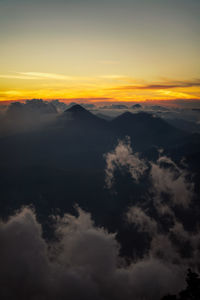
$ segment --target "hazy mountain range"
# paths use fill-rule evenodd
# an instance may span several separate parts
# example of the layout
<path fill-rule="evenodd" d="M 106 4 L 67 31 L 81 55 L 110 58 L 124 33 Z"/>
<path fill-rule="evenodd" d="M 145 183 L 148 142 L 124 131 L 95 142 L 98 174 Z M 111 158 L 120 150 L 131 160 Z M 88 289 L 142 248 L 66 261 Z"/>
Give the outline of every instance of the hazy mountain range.
<path fill-rule="evenodd" d="M 199 269 L 198 231 L 200 212 L 199 204 L 200 156 L 200 137 L 198 133 L 192 134 L 176 127 L 155 115 L 144 112 L 133 113 L 125 112 L 117 117 L 111 119 L 96 115 L 79 105 L 74 105 L 45 122 L 41 122 L 36 126 L 10 134 L 0 138 L 0 213 L 3 220 L 3 232 L 8 232 L 4 251 L 10 251 L 16 271 L 16 278 L 20 278 L 18 265 L 25 264 L 23 276 L 27 277 L 26 266 L 33 268 L 30 272 L 31 283 L 35 274 L 34 265 L 24 260 L 25 254 L 17 256 L 14 250 L 16 242 L 12 231 L 19 227 L 19 233 L 23 247 L 19 252 L 27 251 L 32 253 L 32 248 L 27 248 L 30 242 L 31 247 L 37 247 L 34 241 L 38 240 L 38 254 L 44 245 L 49 249 L 49 254 L 41 254 L 53 273 L 55 285 L 47 284 L 48 288 L 43 286 L 42 280 L 48 278 L 46 270 L 40 270 L 41 276 L 38 285 L 42 284 L 45 296 L 52 289 L 52 299 L 58 295 L 65 295 L 65 287 L 57 291 L 56 286 L 62 283 L 61 274 L 68 276 L 81 276 L 81 283 L 88 273 L 92 281 L 105 293 L 105 297 L 94 296 L 92 287 L 83 288 L 83 295 L 77 294 L 76 289 L 70 287 L 71 299 L 77 297 L 81 299 L 116 299 L 114 290 L 108 291 L 107 285 L 117 285 L 122 273 L 126 274 L 123 283 L 118 292 L 119 299 L 131 299 L 137 295 L 139 299 L 156 300 L 168 292 L 178 291 L 183 288 L 184 276 L 183 269 L 189 267 Z M 103 252 L 101 265 L 105 265 L 104 259 L 108 259 L 109 274 L 106 280 L 99 267 L 90 273 L 100 259 Z M 156 296 L 151 289 L 152 283 L 151 279 L 154 272 L 157 279 Z M 69 261 L 62 271 L 59 266 L 64 265 L 60 256 L 54 253 L 59 253 L 63 249 L 61 253 Z M 59 227 L 65 240 L 60 239 L 56 232 Z M 39 267 L 39 258 L 31 254 Z M 137 284 L 133 289 L 130 283 L 133 279 Z M 52 266 L 49 260 L 49 255 L 54 257 Z M 90 247 L 94 257 L 87 255 Z M 16 288 L 14 292 L 21 294 L 21 288 Z M 42 105 L 42 109 L 46 111 L 50 108 Z M 0 232 L 0 239 L 4 239 L 4 235 Z M 22 208 L 21 214 L 15 212 Z M 31 118 L 37 116 L 31 112 Z M 141 275 L 139 282 L 135 279 Z M 118 266 L 119 261 L 124 262 Z M 9 220 L 10 215 L 15 215 Z M 116 235 L 110 235 L 110 231 Z M 91 292 L 90 297 L 86 295 Z M 21 263 L 17 263 L 19 258 Z"/>

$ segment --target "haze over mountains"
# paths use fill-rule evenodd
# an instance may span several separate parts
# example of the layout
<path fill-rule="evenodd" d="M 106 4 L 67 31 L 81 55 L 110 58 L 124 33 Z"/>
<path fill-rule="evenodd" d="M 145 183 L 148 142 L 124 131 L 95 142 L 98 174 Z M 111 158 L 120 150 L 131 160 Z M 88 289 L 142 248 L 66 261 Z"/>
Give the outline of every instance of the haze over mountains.
<path fill-rule="evenodd" d="M 163 147 L 180 142 L 180 140 L 188 135 L 182 131 L 175 128 L 159 118 L 143 112 L 136 114 L 126 112 L 111 121 L 107 121 L 100 118 L 79 105 L 75 105 L 66 110 L 55 119 L 34 130 L 2 138 L 0 152 L 3 159 L 3 164 L 7 163 L 11 165 L 20 164 L 20 165 L 43 164 L 62 167 L 66 165 L 71 168 L 89 168 L 93 166 L 95 168 L 101 164 L 103 159 L 103 154 L 113 148 L 119 138 L 123 138 L 127 135 L 130 136 L 134 144 L 134 149 L 142 151 L 154 147 Z"/>
<path fill-rule="evenodd" d="M 189 267 L 199 271 L 199 233 L 198 229 L 200 212 L 199 202 L 200 158 L 200 137 L 198 133 L 193 134 L 175 127 L 153 113 L 143 112 L 132 113 L 127 111 L 107 121 L 80 105 L 75 104 L 58 114 L 48 106 L 39 102 L 40 119 L 34 109 L 22 106 L 22 115 L 19 108 L 17 119 L 21 116 L 33 118 L 37 116 L 38 126 L 31 126 L 25 130 L 14 131 L 0 138 L 0 213 L 3 220 L 0 231 L 0 241 L 6 238 L 3 251 L 10 253 L 15 270 L 14 279 L 5 285 L 0 295 L 6 295 L 10 288 L 11 300 L 17 294 L 18 299 L 31 299 L 35 292 L 37 297 L 53 299 L 65 297 L 69 293 L 71 299 L 139 299 L 158 300 L 169 292 L 177 292 L 184 287 L 184 271 Z M 14 251 L 16 241 L 13 234 L 15 230 L 19 230 L 21 245 L 18 249 L 19 255 Z M 0 260 L 6 271 L 7 280 L 11 276 L 12 270 L 6 268 L 7 261 L 2 254 Z M 36 267 L 31 262 L 26 261 L 24 251 L 33 257 Z M 40 258 L 36 257 L 30 247 L 37 247 Z M 14 118 L 13 112 L 9 110 L 7 118 Z M 100 265 L 104 266 L 107 260 L 107 269 L 103 271 Z M 35 281 L 37 274 L 41 274 L 41 278 Z M 41 118 L 48 115 L 44 123 Z M 78 285 L 82 293 L 76 292 Z M 21 118 L 23 125 L 28 121 Z M 69 285 L 65 286 L 65 276 Z M 155 276 L 156 288 L 152 280 Z M 28 276 L 26 269 L 31 268 Z M 21 287 L 24 281 L 25 290 Z M 3 271 L 0 275 L 4 279 Z"/>
<path fill-rule="evenodd" d="M 116 146 L 119 139 L 123 140 L 126 136 L 130 137 L 133 149 L 140 152 L 149 159 L 155 159 L 160 148 L 165 149 L 165 153 L 172 155 L 174 159 L 179 160 L 183 157 L 187 158 L 193 155 L 197 156 L 200 151 L 200 140 L 198 134 L 190 134 L 174 127 L 162 119 L 154 115 L 143 112 L 139 112 L 135 114 L 128 112 L 123 113 L 119 116 L 111 120 L 103 120 L 86 109 L 79 105 L 74 105 L 53 119 L 33 130 L 26 132 L 22 132 L 5 137 L 0 138 L 0 152 L 1 168 L 9 168 L 14 169 L 14 172 L 23 172 L 23 168 L 41 168 L 46 172 L 45 170 L 51 168 L 51 170 L 58 169 L 60 173 L 65 171 L 70 172 L 99 172 L 103 174 L 105 166 L 104 154 L 110 151 Z"/>

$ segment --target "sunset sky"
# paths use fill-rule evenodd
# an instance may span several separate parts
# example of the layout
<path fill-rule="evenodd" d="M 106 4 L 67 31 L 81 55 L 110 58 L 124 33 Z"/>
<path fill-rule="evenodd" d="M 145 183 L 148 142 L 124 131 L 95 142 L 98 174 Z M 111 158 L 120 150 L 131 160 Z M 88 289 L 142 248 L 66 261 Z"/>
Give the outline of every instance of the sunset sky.
<path fill-rule="evenodd" d="M 72 0 L 0 0 L 0 101 L 37 98 L 50 99 L 87 99 L 94 102 L 163 100 L 178 99 L 200 99 L 200 34 L 200 0 Z"/>

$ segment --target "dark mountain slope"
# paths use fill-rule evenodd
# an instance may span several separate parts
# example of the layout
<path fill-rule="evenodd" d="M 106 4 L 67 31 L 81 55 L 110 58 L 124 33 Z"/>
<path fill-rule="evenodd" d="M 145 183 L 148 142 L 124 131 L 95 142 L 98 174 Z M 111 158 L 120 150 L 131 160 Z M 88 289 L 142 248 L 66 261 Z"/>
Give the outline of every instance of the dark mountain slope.
<path fill-rule="evenodd" d="M 80 105 L 77 104 L 64 111 L 64 113 L 58 117 L 57 121 L 57 125 L 58 124 L 72 128 L 77 128 L 81 127 L 82 128 L 87 127 L 87 129 L 94 129 L 92 128 L 99 129 L 104 129 L 108 123 L 104 120 L 103 120 L 92 113 Z"/>
<path fill-rule="evenodd" d="M 183 145 L 186 134 L 182 131 L 175 128 L 161 119 L 146 113 L 142 113 L 134 114 L 127 112 L 109 122 L 98 117 L 79 105 L 74 105 L 57 118 L 57 120 L 44 128 L 33 132 L 20 134 L 0 139 L 0 166 L 20 167 L 32 165 L 42 165 L 56 167 L 66 169 L 91 169 L 104 168 L 105 164 L 103 154 L 113 149 L 119 138 L 123 138 L 127 135 L 130 136 L 136 151 L 145 151 L 153 146 L 160 147 L 171 147 L 177 145 Z"/>
<path fill-rule="evenodd" d="M 173 126 L 182 130 L 192 133 L 200 133 L 200 124 L 198 124 L 194 122 L 186 120 L 179 118 L 180 119 L 176 118 L 177 119 L 173 118 L 175 119 L 166 119 L 166 123 L 167 122 Z"/>
<path fill-rule="evenodd" d="M 1 138 L 0 141 L 0 166 L 7 166 L 5 165 L 20 167 L 31 165 L 43 165 L 56 167 L 73 169 L 98 168 L 100 163 L 102 166 L 103 154 L 112 148 L 115 137 L 112 132 L 107 121 L 101 119 L 91 113 L 79 105 L 75 105 L 58 117 L 57 120 L 44 128 L 33 132 L 17 134 L 13 136 Z"/>
<path fill-rule="evenodd" d="M 169 124 L 162 119 L 151 114 L 146 113 L 142 112 L 135 114 L 128 112 L 126 112 L 113 120 L 112 119 L 111 124 L 112 128 L 118 131 L 121 136 L 128 135 L 131 137 L 134 143 L 135 147 L 141 150 L 146 150 L 146 148 L 153 146 L 169 146 L 169 144 L 175 143 L 188 135 L 185 132 L 178 129 Z"/>

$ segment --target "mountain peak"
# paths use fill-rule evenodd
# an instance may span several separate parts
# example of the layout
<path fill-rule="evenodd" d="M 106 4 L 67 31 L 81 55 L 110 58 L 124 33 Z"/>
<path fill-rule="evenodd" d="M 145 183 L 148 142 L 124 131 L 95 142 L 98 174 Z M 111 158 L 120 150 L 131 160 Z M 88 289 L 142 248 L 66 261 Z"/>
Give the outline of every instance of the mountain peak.
<path fill-rule="evenodd" d="M 83 112 L 87 111 L 85 108 L 78 104 L 76 104 L 74 105 L 65 111 L 66 112 L 76 113 L 77 112 L 81 112 L 85 111 Z"/>
<path fill-rule="evenodd" d="M 128 119 L 140 121 L 145 121 L 153 118 L 153 115 L 149 113 L 143 112 L 133 113 L 128 111 L 126 112 L 125 112 L 117 117 L 116 116 L 116 120 L 128 120 Z"/>
<path fill-rule="evenodd" d="M 77 124 L 81 122 L 81 124 L 91 124 L 91 122 L 96 124 L 96 123 L 100 124 L 105 123 L 105 120 L 103 120 L 99 118 L 88 110 L 78 104 L 76 104 L 71 107 L 65 110 L 61 117 L 63 119 L 61 120 L 72 121 L 76 121 L 76 125 Z"/>
<path fill-rule="evenodd" d="M 71 107 L 65 110 L 64 115 L 69 115 L 74 118 L 83 119 L 87 119 L 93 117 L 93 114 L 89 111 L 80 105 L 78 104 L 76 104 Z"/>

